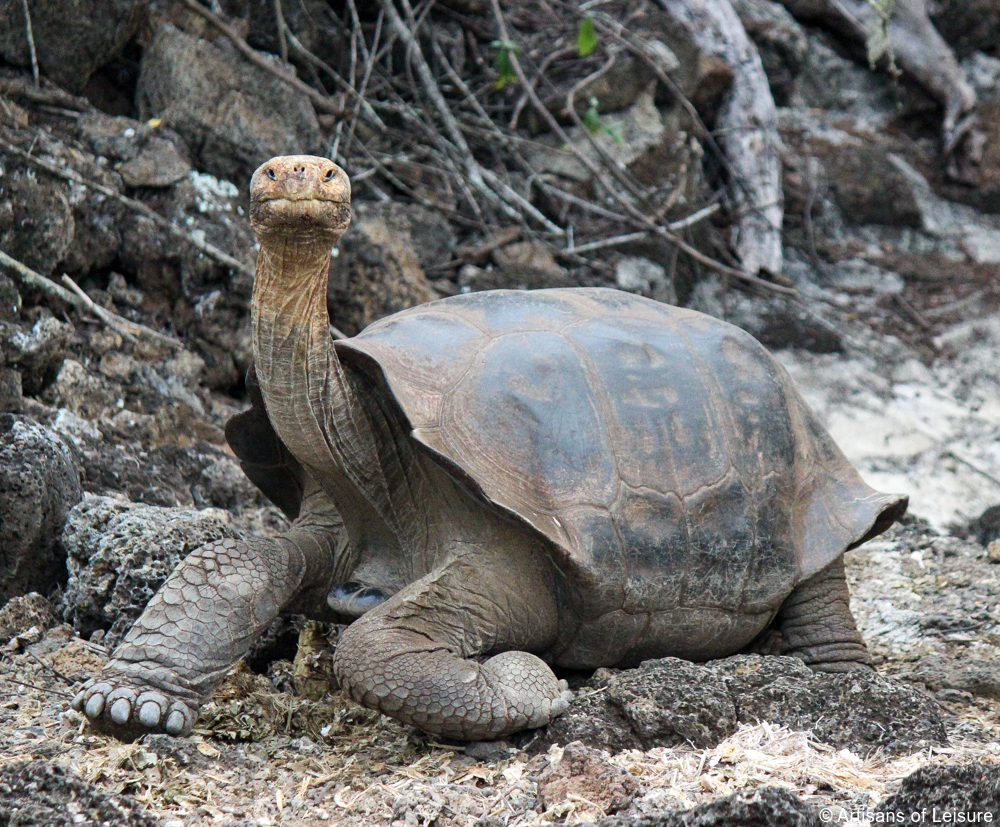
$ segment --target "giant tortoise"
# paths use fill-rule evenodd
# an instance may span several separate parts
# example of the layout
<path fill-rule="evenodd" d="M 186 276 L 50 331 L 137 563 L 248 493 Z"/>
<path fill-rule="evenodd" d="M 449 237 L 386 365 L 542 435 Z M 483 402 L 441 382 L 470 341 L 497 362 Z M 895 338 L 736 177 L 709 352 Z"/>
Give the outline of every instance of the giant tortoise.
<path fill-rule="evenodd" d="M 350 185 L 343 171 L 323 158 L 291 155 L 266 162 L 253 175 L 251 216 L 260 247 L 252 304 L 254 366 L 247 378 L 253 407 L 229 422 L 226 435 L 249 477 L 295 521 L 283 537 L 217 541 L 193 552 L 171 575 L 103 670 L 73 701 L 97 725 L 125 737 L 147 731 L 189 733 L 201 703 L 271 621 L 284 609 L 353 622 L 340 638 L 334 668 L 344 690 L 360 703 L 436 734 L 482 740 L 545 724 L 567 707 L 567 692 L 550 667 L 627 666 L 666 655 L 704 661 L 751 649 L 766 637 L 774 651 L 796 655 L 818 670 L 862 669 L 868 656 L 849 609 L 842 554 L 889 527 L 905 511 L 906 497 L 877 493 L 864 483 L 805 404 L 782 368 L 750 334 L 709 316 L 609 289 L 502 290 L 455 296 L 404 311 L 374 323 L 352 339 L 332 340 L 325 296 L 331 251 L 350 222 Z"/>

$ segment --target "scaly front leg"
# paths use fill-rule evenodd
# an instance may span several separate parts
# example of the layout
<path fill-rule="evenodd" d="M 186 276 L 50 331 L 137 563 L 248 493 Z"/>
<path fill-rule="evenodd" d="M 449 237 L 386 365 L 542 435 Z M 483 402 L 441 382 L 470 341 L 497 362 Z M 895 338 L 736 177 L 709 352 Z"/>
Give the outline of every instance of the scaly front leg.
<path fill-rule="evenodd" d="M 464 740 L 494 739 L 522 729 L 542 726 L 567 709 L 569 692 L 543 660 L 526 650 L 545 651 L 556 634 L 558 622 L 551 571 L 547 560 L 513 554 L 507 564 L 494 569 L 473 554 L 468 562 L 455 561 L 423 577 L 353 623 L 340 637 L 333 665 L 344 692 L 359 703 L 431 733 Z"/>
<path fill-rule="evenodd" d="M 223 539 L 198 548 L 179 565 L 155 595 L 97 678 L 89 680 L 73 700 L 73 707 L 85 714 L 95 728 L 129 741 L 151 731 L 183 736 L 192 730 L 199 706 L 206 701 L 231 667 L 243 657 L 266 628 L 294 598 L 309 593 L 325 594 L 330 585 L 343 577 L 350 562 L 343 527 L 335 510 L 324 494 L 313 486 L 291 531 L 279 538 Z"/>

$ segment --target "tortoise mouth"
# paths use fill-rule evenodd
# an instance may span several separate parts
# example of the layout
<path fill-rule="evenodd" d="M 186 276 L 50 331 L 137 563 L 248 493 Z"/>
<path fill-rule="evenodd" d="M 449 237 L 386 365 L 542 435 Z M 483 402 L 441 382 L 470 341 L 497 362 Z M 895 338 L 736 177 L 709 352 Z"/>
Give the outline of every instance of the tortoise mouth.
<path fill-rule="evenodd" d="M 262 197 L 253 198 L 252 201 L 259 204 L 268 203 L 275 204 L 276 202 L 299 203 L 311 202 L 318 204 L 350 205 L 350 199 L 342 199 L 322 197 L 318 197 L 310 195 L 293 195 L 266 195 Z"/>
<path fill-rule="evenodd" d="M 347 229 L 351 219 L 350 200 L 343 199 L 291 194 L 275 194 L 251 201 L 251 221 L 257 233 L 269 234 L 278 231 L 291 232 L 300 231 L 341 233 Z"/>

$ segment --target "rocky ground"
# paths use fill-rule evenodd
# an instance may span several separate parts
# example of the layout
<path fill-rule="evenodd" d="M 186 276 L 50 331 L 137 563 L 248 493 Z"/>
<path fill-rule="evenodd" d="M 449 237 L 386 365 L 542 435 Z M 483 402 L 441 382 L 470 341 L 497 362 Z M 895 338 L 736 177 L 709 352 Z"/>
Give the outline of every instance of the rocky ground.
<path fill-rule="evenodd" d="M 620 209 L 587 181 L 587 171 L 501 73 L 492 21 L 478 2 L 444 2 L 428 16 L 426 48 L 451 100 L 463 99 L 446 66 L 458 67 L 484 112 L 456 109 L 482 164 L 495 137 L 483 123 L 502 123 L 511 142 L 495 144 L 509 186 L 549 221 L 574 228 L 575 248 L 463 188 L 446 155 L 416 121 L 401 47 L 368 62 L 382 23 L 377 4 L 288 3 L 284 31 L 274 26 L 273 3 L 213 3 L 235 39 L 182 3 L 114 0 L 95 24 L 76 20 L 71 39 L 55 4 L 31 4 L 41 83 L 32 80 L 28 44 L 20 27 L 0 33 L 0 251 L 67 289 L 66 273 L 93 305 L 4 266 L 0 276 L 0 825 L 515 825 L 598 822 L 604 825 L 815 824 L 928 812 L 1000 815 L 1000 516 L 1000 271 L 1000 64 L 995 39 L 1000 3 L 937 2 L 931 11 L 978 93 L 980 151 L 969 169 L 942 152 L 939 107 L 913 82 L 868 70 L 853 47 L 766 0 L 733 2 L 761 55 L 778 108 L 785 204 L 784 274 L 756 287 L 723 276 L 656 238 L 575 250 L 635 230 L 606 215 Z M 329 303 L 334 324 L 349 335 L 385 313 L 454 293 L 500 286 L 612 285 L 712 313 L 747 328 L 773 349 L 843 448 L 875 487 L 911 494 L 911 514 L 902 525 L 847 555 L 854 611 L 875 658 L 877 675 L 820 676 L 789 659 L 740 656 L 701 666 L 666 658 L 629 671 L 567 676 L 577 698 L 549 729 L 497 744 L 444 744 L 351 704 L 325 680 L 336 632 L 294 619 L 275 628 L 214 697 L 190 739 L 151 736 L 127 745 L 90 731 L 68 705 L 77 684 L 95 672 L 179 558 L 208 539 L 283 529 L 284 517 L 245 479 L 222 434 L 227 417 L 247 406 L 241 378 L 250 357 L 248 312 L 255 244 L 246 218 L 248 173 L 273 154 L 333 148 L 354 179 L 356 218 L 333 263 Z M 705 208 L 707 218 L 679 231 L 701 254 L 729 261 L 718 162 L 684 105 L 601 29 L 592 58 L 573 52 L 578 21 L 552 13 L 560 54 L 549 54 L 530 17 L 561 3 L 503 4 L 526 64 L 550 73 L 539 88 L 580 152 L 621 163 L 661 219 L 677 221 Z M 670 75 L 708 125 L 730 74 L 655 16 L 653 3 L 613 7 L 674 56 Z M 576 125 L 556 99 L 600 70 L 579 95 L 597 131 Z M 284 48 L 312 94 L 273 74 Z M 361 88 L 368 81 L 378 95 L 348 95 L 323 65 Z M 361 38 L 339 22 L 358 12 Z M 4 17 L 20 15 L 20 3 L 0 1 Z"/>

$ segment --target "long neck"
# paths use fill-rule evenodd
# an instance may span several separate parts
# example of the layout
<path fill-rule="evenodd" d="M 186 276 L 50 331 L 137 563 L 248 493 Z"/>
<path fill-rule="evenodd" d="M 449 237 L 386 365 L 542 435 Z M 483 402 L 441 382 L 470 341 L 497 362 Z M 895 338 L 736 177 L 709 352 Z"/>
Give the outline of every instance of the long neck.
<path fill-rule="evenodd" d="M 374 519 L 392 529 L 395 522 L 370 423 L 332 344 L 326 300 L 331 240 L 308 238 L 266 238 L 261 239 L 252 301 L 251 316 L 256 371 L 269 418 L 285 445 L 332 493 L 346 520 L 361 525 Z"/>

